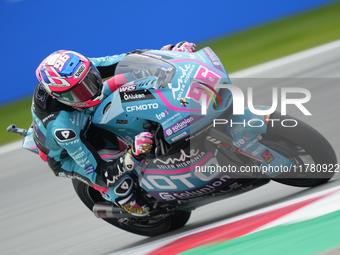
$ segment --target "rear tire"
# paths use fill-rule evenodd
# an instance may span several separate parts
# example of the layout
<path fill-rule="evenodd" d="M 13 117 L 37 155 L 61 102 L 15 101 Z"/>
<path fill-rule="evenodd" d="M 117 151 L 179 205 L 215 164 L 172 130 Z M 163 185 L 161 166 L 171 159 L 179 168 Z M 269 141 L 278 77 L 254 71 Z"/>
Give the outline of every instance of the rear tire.
<path fill-rule="evenodd" d="M 134 218 L 136 222 L 130 223 L 120 223 L 120 218 L 102 219 L 112 225 L 121 229 L 138 235 L 149 236 L 154 236 L 162 234 L 182 227 L 186 224 L 190 217 L 191 212 L 179 211 L 178 214 L 162 219 L 156 219 L 152 220 L 140 218 Z M 76 179 L 73 179 L 72 182 L 75 190 L 78 196 L 85 205 L 92 211 L 94 204 L 101 202 L 105 202 L 101 195 L 98 191 L 82 182 Z"/>
<path fill-rule="evenodd" d="M 334 173 L 334 166 L 337 162 L 337 159 L 334 150 L 327 140 L 317 131 L 302 121 L 290 116 L 285 116 L 285 119 L 295 119 L 298 123 L 298 125 L 294 127 L 284 127 L 280 125 L 268 126 L 267 133 L 263 136 L 262 143 L 275 151 L 288 158 L 298 165 L 302 165 L 304 168 L 297 168 L 297 173 L 290 172 L 280 174 L 280 178 L 273 178 L 274 181 L 292 186 L 303 187 L 314 187 L 325 183 L 333 177 Z M 309 164 L 309 166 L 327 166 L 326 172 L 308 171 L 304 164 Z M 271 116 L 271 119 L 277 119 L 282 120 L 282 115 L 275 111 Z"/>
<path fill-rule="evenodd" d="M 169 230 L 170 231 L 172 231 L 183 227 L 188 221 L 191 215 L 191 212 L 185 211 L 180 211 L 177 215 L 169 217 L 171 218 L 171 226 Z"/>

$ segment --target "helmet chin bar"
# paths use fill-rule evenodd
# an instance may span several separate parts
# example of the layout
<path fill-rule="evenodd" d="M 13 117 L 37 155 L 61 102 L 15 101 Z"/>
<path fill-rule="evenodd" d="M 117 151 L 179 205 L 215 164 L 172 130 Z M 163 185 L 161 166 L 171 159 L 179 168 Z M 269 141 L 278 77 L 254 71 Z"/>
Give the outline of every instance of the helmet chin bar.
<path fill-rule="evenodd" d="M 91 100 L 95 101 L 102 101 L 104 96 L 104 86 L 103 86 L 100 96 L 97 97 Z"/>
<path fill-rule="evenodd" d="M 86 101 L 84 102 L 70 102 L 59 97 L 55 95 L 51 94 L 52 97 L 59 101 L 59 102 L 72 107 L 78 110 L 80 109 L 82 110 L 85 108 L 87 108 L 100 104 L 104 97 L 104 86 L 102 86 L 102 89 L 100 95 L 94 98 L 92 98 L 88 100 L 87 101 L 91 100 L 92 102 L 99 101 L 98 103 L 94 104 L 94 105 L 89 102 L 86 103 Z"/>

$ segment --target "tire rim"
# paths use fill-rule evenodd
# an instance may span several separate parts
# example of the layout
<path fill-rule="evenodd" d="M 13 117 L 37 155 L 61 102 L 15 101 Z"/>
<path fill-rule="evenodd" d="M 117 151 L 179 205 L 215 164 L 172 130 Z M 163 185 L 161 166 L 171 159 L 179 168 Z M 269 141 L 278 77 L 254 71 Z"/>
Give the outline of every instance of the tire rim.
<path fill-rule="evenodd" d="M 306 184 L 306 179 L 310 179 L 311 183 L 320 178 L 319 173 L 317 172 L 306 171 L 305 164 L 315 164 L 313 157 L 304 149 L 298 145 L 283 139 L 279 137 L 270 136 L 266 136 L 261 143 L 272 149 L 283 156 L 289 159 L 296 165 L 302 165 L 302 168 L 298 168 L 296 173 L 294 173 L 294 178 L 284 178 L 285 173 L 282 173 L 280 178 L 273 178 L 273 179 L 291 182 L 298 183 L 302 183 Z"/>

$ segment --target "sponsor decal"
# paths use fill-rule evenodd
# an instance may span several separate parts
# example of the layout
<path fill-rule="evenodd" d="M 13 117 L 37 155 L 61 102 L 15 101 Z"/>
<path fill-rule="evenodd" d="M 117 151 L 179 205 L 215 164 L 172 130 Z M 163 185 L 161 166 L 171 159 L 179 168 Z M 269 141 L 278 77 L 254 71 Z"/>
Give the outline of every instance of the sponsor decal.
<path fill-rule="evenodd" d="M 116 124 L 128 124 L 128 120 L 121 120 L 117 119 L 116 122 Z M 126 129 L 122 130 L 125 131 L 125 130 Z"/>
<path fill-rule="evenodd" d="M 72 106 L 75 106 L 84 107 L 90 104 L 91 103 L 76 103 L 72 102 Z M 68 84 L 67 86 L 69 86 Z"/>
<path fill-rule="evenodd" d="M 269 150 L 264 151 L 261 155 L 262 157 L 268 164 L 274 160 L 274 158 L 272 154 L 271 154 Z"/>
<path fill-rule="evenodd" d="M 83 151 L 81 146 L 80 148 L 77 149 L 77 150 L 70 154 L 70 155 L 75 161 L 79 166 L 86 168 L 85 166 L 88 165 L 90 165 L 90 161 L 88 159 L 84 150 Z M 74 144 L 80 141 L 78 140 L 80 139 L 76 139 L 76 140 L 65 144 Z M 90 168 L 85 171 L 91 171 L 91 169 Z"/>
<path fill-rule="evenodd" d="M 229 184 L 231 184 L 234 180 L 228 175 L 224 175 L 217 179 L 216 179 L 209 183 L 201 187 L 192 190 L 188 190 L 183 192 L 177 192 L 179 191 L 174 192 L 168 191 L 170 192 L 165 192 L 159 193 L 159 196 L 163 199 L 168 201 L 180 199 L 188 199 L 198 197 L 217 191 L 222 188 Z"/>
<path fill-rule="evenodd" d="M 89 165 L 91 166 L 87 166 L 84 170 L 85 174 L 87 175 L 94 172 L 95 170 L 93 166 L 94 165 Z"/>
<path fill-rule="evenodd" d="M 120 93 L 120 97 L 123 104 L 124 103 L 134 101 L 139 101 L 144 100 L 155 99 L 155 98 L 150 91 L 146 90 L 142 91 L 135 91 Z"/>
<path fill-rule="evenodd" d="M 77 150 L 72 153 L 68 154 L 72 157 L 81 151 L 82 151 L 82 147 L 79 147 Z"/>
<path fill-rule="evenodd" d="M 224 69 L 223 68 L 222 64 L 214 52 L 208 47 L 207 47 L 203 49 L 203 51 L 207 56 L 216 69 L 220 70 L 221 72 L 225 73 Z"/>
<path fill-rule="evenodd" d="M 168 60 L 169 59 L 173 59 L 172 57 L 158 54 L 146 52 L 142 54 L 145 55 L 159 59 L 164 59 Z"/>
<path fill-rule="evenodd" d="M 73 126 L 74 124 L 75 126 L 76 120 L 76 115 L 72 114 L 72 118 L 69 119 Z"/>
<path fill-rule="evenodd" d="M 195 115 L 191 115 L 187 117 L 186 117 L 183 119 L 174 124 L 168 128 L 164 130 L 164 132 L 165 138 L 166 138 L 190 126 L 190 124 L 191 124 L 197 121 L 202 118 L 203 118 L 203 116 Z"/>
<path fill-rule="evenodd" d="M 248 149 L 256 143 L 259 139 L 260 138 L 255 138 L 255 139 L 249 142 L 244 148 L 244 150 L 247 150 Z"/>
<path fill-rule="evenodd" d="M 201 130 L 188 138 L 185 139 L 185 141 L 188 141 L 193 139 L 197 137 L 200 137 L 201 134 L 205 132 L 212 127 L 212 124 L 206 127 L 206 128 Z"/>
<path fill-rule="evenodd" d="M 129 112 L 137 111 L 141 111 L 153 109 L 158 109 L 159 105 L 157 103 L 153 103 L 151 104 L 147 104 L 130 106 L 126 107 L 126 111 Z"/>
<path fill-rule="evenodd" d="M 61 54 L 56 61 L 53 66 L 53 67 L 57 69 L 61 72 L 62 71 L 65 64 L 70 57 L 69 55 L 65 54 Z"/>
<path fill-rule="evenodd" d="M 178 135 L 171 139 L 173 142 L 187 135 L 187 133 L 186 132 L 182 132 L 182 133 Z"/>
<path fill-rule="evenodd" d="M 167 110 L 159 114 L 155 114 L 156 118 L 159 120 L 163 119 L 165 117 L 169 114 L 169 109 L 167 109 Z"/>
<path fill-rule="evenodd" d="M 177 88 L 174 88 L 170 83 L 168 87 L 171 89 L 172 89 L 173 97 L 174 99 L 181 100 L 179 99 L 183 97 L 182 96 L 186 87 L 185 85 L 190 79 L 190 77 L 195 67 L 195 65 L 186 64 L 186 66 L 185 64 L 183 69 L 183 67 L 179 67 L 179 70 L 181 70 L 182 74 L 177 80 L 177 84 L 178 84 Z M 176 95 L 177 91 L 178 93 L 176 97 Z"/>
<path fill-rule="evenodd" d="M 91 182 L 87 180 L 82 178 L 81 176 L 76 174 L 74 175 L 72 175 L 68 173 L 63 172 L 59 172 L 58 175 L 59 177 L 63 177 L 72 179 L 76 179 L 90 186 L 92 186 Z"/>
<path fill-rule="evenodd" d="M 174 132 L 170 129 L 168 129 L 165 131 L 167 136 L 171 136 L 173 133 Z"/>
<path fill-rule="evenodd" d="M 247 135 L 243 136 L 245 137 L 239 139 L 238 141 L 234 141 L 233 144 L 237 147 L 239 148 L 240 147 L 245 144 L 248 139 Z"/>
<path fill-rule="evenodd" d="M 169 118 L 163 122 L 162 123 L 163 126 L 170 122 L 170 121 L 174 122 L 175 120 L 180 118 L 181 117 L 180 113 L 176 113 L 176 114 Z"/>
<path fill-rule="evenodd" d="M 122 196 L 127 195 L 127 194 L 132 186 L 133 182 L 131 178 L 127 177 L 129 178 L 125 178 L 114 190 L 115 194 L 119 196 Z"/>
<path fill-rule="evenodd" d="M 216 103 L 213 93 L 222 105 L 221 99 L 218 94 L 215 88 L 221 76 L 207 69 L 206 67 L 200 66 L 194 76 L 195 79 L 200 81 L 198 82 L 193 82 L 190 88 L 187 93 L 186 98 L 191 98 L 189 99 L 200 103 L 201 107 L 202 115 L 206 115 L 206 109 L 212 99 L 217 106 L 217 101 Z"/>
<path fill-rule="evenodd" d="M 43 119 L 43 123 L 50 119 L 50 118 L 54 117 L 54 114 L 51 114 L 49 115 Z"/>
<path fill-rule="evenodd" d="M 77 137 L 77 134 L 71 129 L 56 129 L 54 133 L 55 137 L 60 141 L 63 142 L 71 140 Z"/>
<path fill-rule="evenodd" d="M 77 79 L 78 79 L 82 76 L 86 69 L 86 66 L 83 64 L 82 63 L 76 72 L 75 71 L 74 78 Z"/>
<path fill-rule="evenodd" d="M 266 148 L 264 145 L 260 144 L 259 145 L 254 151 L 253 150 L 251 154 L 255 156 L 257 155 Z"/>
<path fill-rule="evenodd" d="M 132 85 L 123 86 L 119 88 L 119 92 L 123 92 L 132 91 L 136 90 L 137 86 L 136 84 L 132 84 Z"/>
<path fill-rule="evenodd" d="M 187 108 L 187 104 L 189 104 L 188 101 L 187 103 L 185 98 L 180 98 L 181 107 L 183 108 Z"/>
<path fill-rule="evenodd" d="M 197 184 L 201 189 L 202 181 L 207 184 L 215 183 L 212 187 L 220 187 L 224 186 L 220 182 L 214 183 L 217 181 L 222 181 L 216 178 L 224 178 L 232 180 L 234 175 L 229 174 L 222 177 L 216 177 L 221 175 L 218 171 L 213 172 L 215 173 L 205 174 L 199 171 L 191 171 L 180 175 L 176 174 L 156 174 L 158 175 L 149 174 L 145 175 L 141 180 L 141 184 L 148 188 L 150 190 L 157 188 L 157 189 L 170 190 L 176 190 L 175 192 L 182 192 L 177 190 L 182 190 L 184 185 L 189 188 L 197 188 Z M 213 157 L 212 153 L 208 153 L 202 161 L 202 164 L 198 163 L 198 165 L 205 166 L 209 166 L 218 164 L 217 159 Z M 183 156 L 186 154 L 182 152 L 181 157 L 185 158 L 189 164 L 193 163 L 192 161 L 195 157 L 199 158 L 201 156 L 205 154 L 198 151 L 192 150 L 190 155 L 197 155 L 188 159 L 189 155 Z M 211 158 L 208 161 L 204 162 L 207 158 Z M 176 163 L 172 161 L 175 164 L 181 164 L 184 162 Z M 179 187 L 178 185 L 183 186 Z"/>
<path fill-rule="evenodd" d="M 184 150 L 180 149 L 181 154 L 177 157 L 175 158 L 168 158 L 164 161 L 158 158 L 153 160 L 153 163 L 160 163 L 162 164 L 157 164 L 157 167 L 161 169 L 166 169 L 179 168 L 184 167 L 196 162 L 197 161 L 205 155 L 205 152 L 200 152 L 199 149 L 195 150 L 196 149 L 191 149 L 187 155 Z"/>
<path fill-rule="evenodd" d="M 81 141 L 78 139 L 74 140 L 73 141 L 64 143 L 64 145 L 67 145 L 79 143 Z"/>
<path fill-rule="evenodd" d="M 83 151 L 78 154 L 74 156 L 73 157 L 74 160 L 77 160 L 85 156 L 85 151 Z"/>
<path fill-rule="evenodd" d="M 112 180 L 107 179 L 107 186 L 112 186 L 112 184 L 113 184 L 120 180 L 122 176 L 124 176 L 126 174 L 126 170 L 124 169 L 121 170 L 118 164 L 117 166 L 118 174 L 113 176 L 112 175 Z M 107 171 L 104 174 L 105 177 L 108 177 L 109 175 Z"/>
<path fill-rule="evenodd" d="M 79 160 L 75 160 L 78 165 L 85 168 L 86 165 L 91 163 L 89 162 L 91 161 L 89 161 L 87 156 L 84 158 Z"/>

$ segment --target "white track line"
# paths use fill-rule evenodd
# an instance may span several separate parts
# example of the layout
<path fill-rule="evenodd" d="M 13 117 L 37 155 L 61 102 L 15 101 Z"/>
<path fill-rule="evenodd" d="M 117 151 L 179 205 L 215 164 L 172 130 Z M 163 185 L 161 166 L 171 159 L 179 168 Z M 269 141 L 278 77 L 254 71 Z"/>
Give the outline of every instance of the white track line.
<path fill-rule="evenodd" d="M 306 50 L 290 55 L 271 61 L 237 72 L 230 74 L 230 78 L 244 78 L 279 67 L 310 57 L 332 50 L 340 47 L 340 40 L 339 40 L 319 46 Z M 21 148 L 21 142 L 15 142 L 10 144 L 0 147 L 0 155 Z"/>

